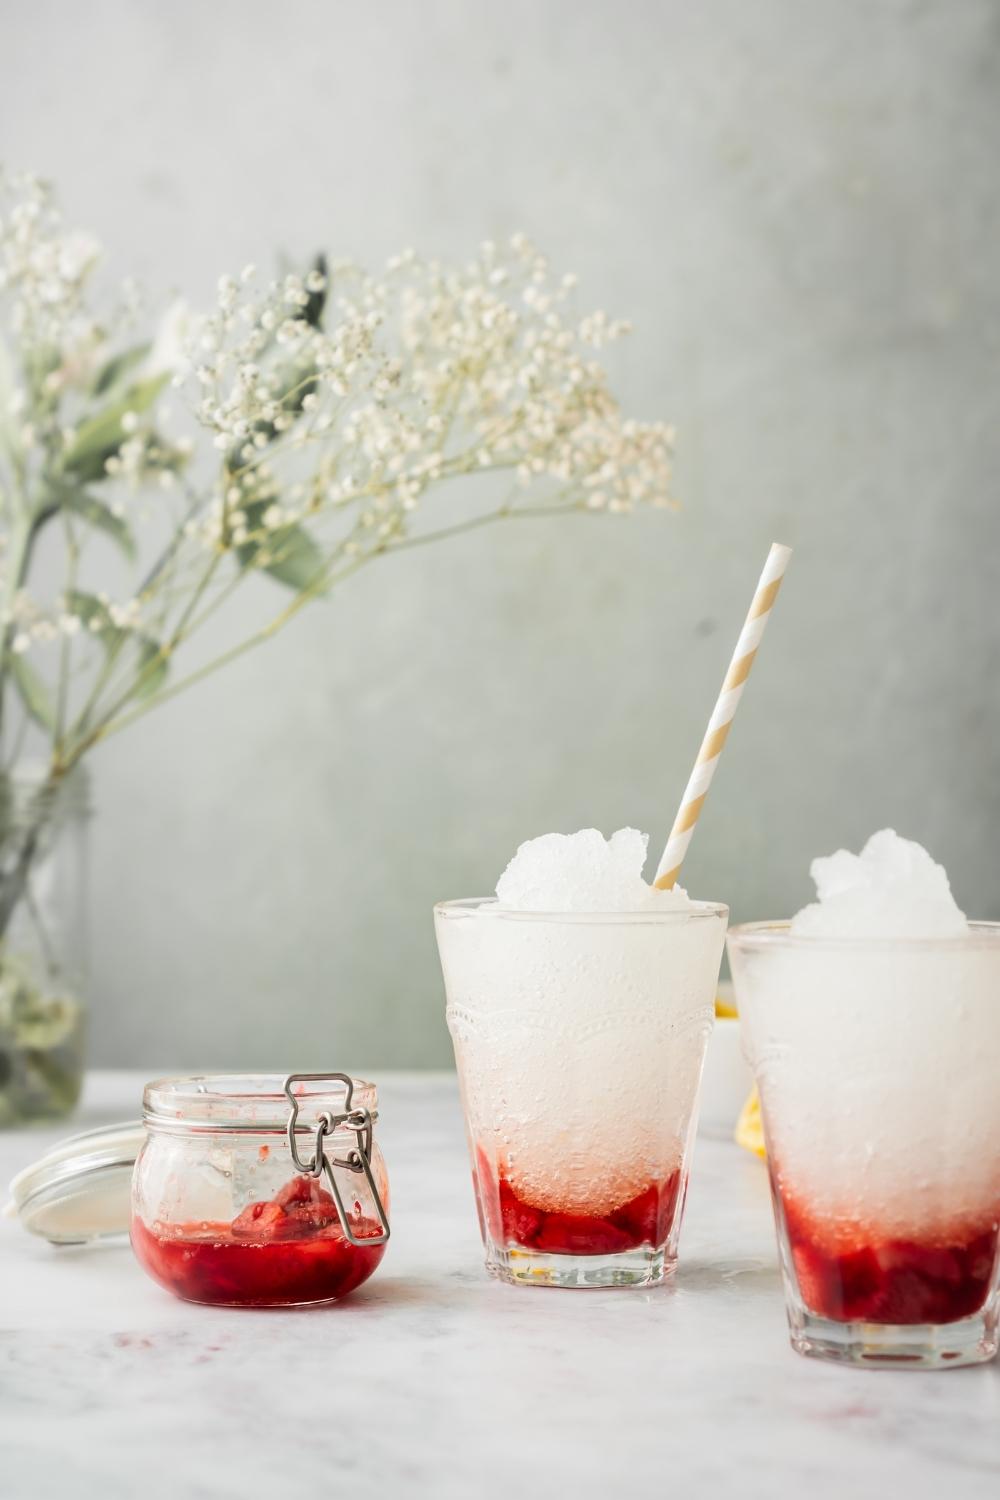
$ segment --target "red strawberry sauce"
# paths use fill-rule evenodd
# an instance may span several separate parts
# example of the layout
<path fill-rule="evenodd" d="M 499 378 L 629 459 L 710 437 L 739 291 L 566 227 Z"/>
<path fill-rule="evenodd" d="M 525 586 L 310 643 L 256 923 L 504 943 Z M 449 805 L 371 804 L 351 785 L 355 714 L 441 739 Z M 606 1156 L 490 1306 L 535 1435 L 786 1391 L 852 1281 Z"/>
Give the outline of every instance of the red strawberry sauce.
<path fill-rule="evenodd" d="M 296 1176 L 268 1202 L 251 1202 L 231 1223 L 147 1224 L 133 1214 L 131 1236 L 134 1252 L 145 1270 L 164 1287 L 187 1301 L 230 1306 L 272 1307 L 328 1301 L 345 1296 L 368 1278 L 383 1258 L 385 1244 L 356 1247 L 342 1233 L 332 1196 L 314 1179 Z M 378 1237 L 380 1227 L 374 1221 L 360 1218 L 351 1226 L 358 1237 Z"/>
<path fill-rule="evenodd" d="M 860 1321 L 890 1325 L 944 1324 L 971 1316 L 981 1309 L 991 1290 L 1000 1240 L 1000 1226 L 979 1224 L 965 1233 L 959 1231 L 927 1241 L 887 1237 L 860 1228 L 851 1236 L 838 1229 L 834 1243 L 829 1230 L 785 1196 L 783 1200 L 784 1216 L 802 1300 L 812 1312 L 837 1322 Z"/>
<path fill-rule="evenodd" d="M 661 1247 L 668 1239 L 678 1207 L 680 1172 L 675 1170 L 667 1179 L 653 1182 L 635 1197 L 602 1216 L 551 1211 L 524 1202 L 507 1179 L 492 1170 L 484 1153 L 480 1151 L 475 1182 L 477 1205 L 484 1230 L 494 1242 L 549 1254 L 584 1255 L 608 1255 L 645 1246 Z"/>

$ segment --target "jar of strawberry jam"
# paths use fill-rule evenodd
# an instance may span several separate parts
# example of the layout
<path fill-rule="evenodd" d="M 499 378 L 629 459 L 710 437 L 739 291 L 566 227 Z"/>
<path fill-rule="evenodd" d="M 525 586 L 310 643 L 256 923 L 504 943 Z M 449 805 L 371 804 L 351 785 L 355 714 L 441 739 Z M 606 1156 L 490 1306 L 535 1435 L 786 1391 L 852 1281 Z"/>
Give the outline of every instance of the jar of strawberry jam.
<path fill-rule="evenodd" d="M 134 1252 L 146 1272 L 175 1295 L 197 1303 L 261 1308 L 329 1303 L 344 1296 L 365 1281 L 380 1263 L 389 1237 L 387 1174 L 374 1136 L 378 1095 L 373 1085 L 342 1074 L 222 1075 L 160 1080 L 144 1089 L 144 1140 L 133 1174 L 130 1235 Z"/>

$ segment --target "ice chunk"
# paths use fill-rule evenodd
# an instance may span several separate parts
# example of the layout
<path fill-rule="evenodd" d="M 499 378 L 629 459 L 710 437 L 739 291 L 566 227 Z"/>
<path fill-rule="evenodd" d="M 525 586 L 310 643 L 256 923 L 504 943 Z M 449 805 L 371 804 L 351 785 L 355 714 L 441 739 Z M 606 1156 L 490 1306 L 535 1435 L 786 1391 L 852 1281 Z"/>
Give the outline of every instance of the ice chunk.
<path fill-rule="evenodd" d="M 606 840 L 597 829 L 586 829 L 571 835 L 549 833 L 521 844 L 496 886 L 499 905 L 505 909 L 542 912 L 606 912 L 683 909 L 691 905 L 685 891 L 678 886 L 670 891 L 658 891 L 642 879 L 649 837 L 632 828 L 622 828 Z"/>
<path fill-rule="evenodd" d="M 814 860 L 809 870 L 817 888 L 818 901 L 802 909 L 792 921 L 792 935 L 816 937 L 958 937 L 968 934 L 968 923 L 955 902 L 945 870 L 920 845 L 886 829 L 872 835 L 858 856 L 843 850 Z"/>

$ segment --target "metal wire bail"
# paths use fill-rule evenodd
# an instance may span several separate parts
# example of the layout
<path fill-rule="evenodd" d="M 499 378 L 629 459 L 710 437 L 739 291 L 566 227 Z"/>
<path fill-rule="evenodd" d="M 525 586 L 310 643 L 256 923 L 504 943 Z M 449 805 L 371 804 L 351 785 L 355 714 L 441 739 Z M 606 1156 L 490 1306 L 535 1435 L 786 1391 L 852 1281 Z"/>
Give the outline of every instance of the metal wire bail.
<path fill-rule="evenodd" d="M 288 1144 L 293 1163 L 302 1174 L 316 1179 L 325 1174 L 344 1235 L 352 1245 L 361 1247 L 383 1245 L 390 1237 L 389 1222 L 371 1169 L 371 1155 L 373 1144 L 373 1119 L 368 1108 L 352 1109 L 354 1081 L 348 1074 L 334 1073 L 292 1073 L 286 1077 L 283 1087 L 291 1105 L 286 1130 Z M 303 1082 L 336 1082 L 342 1084 L 345 1090 L 344 1111 L 335 1115 L 325 1110 L 318 1116 L 311 1159 L 307 1161 L 300 1156 L 296 1139 L 299 1102 L 292 1085 Z M 381 1230 L 380 1236 L 359 1238 L 354 1233 L 333 1171 L 334 1167 L 364 1175 L 368 1185 Z M 356 1146 L 343 1158 L 327 1158 L 324 1139 L 342 1128 L 347 1128 L 355 1132 Z"/>

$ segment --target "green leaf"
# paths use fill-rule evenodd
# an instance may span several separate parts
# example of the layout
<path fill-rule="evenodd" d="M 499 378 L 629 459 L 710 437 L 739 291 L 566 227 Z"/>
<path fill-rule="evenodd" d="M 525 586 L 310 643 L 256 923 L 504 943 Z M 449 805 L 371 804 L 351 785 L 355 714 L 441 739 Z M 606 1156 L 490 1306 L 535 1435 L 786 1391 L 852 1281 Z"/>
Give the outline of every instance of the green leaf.
<path fill-rule="evenodd" d="M 12 653 L 9 658 L 13 677 L 27 712 L 39 725 L 50 732 L 54 732 L 56 723 L 56 715 L 48 689 L 41 678 L 30 665 L 23 655 Z"/>
<path fill-rule="evenodd" d="M 318 378 L 316 365 L 311 362 L 307 364 L 301 364 L 291 372 L 279 399 L 284 412 L 297 416 L 301 414 L 306 397 L 317 390 Z"/>
<path fill-rule="evenodd" d="M 112 622 L 108 608 L 101 599 L 89 593 L 75 589 L 67 595 L 68 611 L 79 618 L 86 629 L 107 644 L 113 644 L 123 637 L 125 632 Z"/>
<path fill-rule="evenodd" d="M 94 595 L 79 590 L 70 592 L 67 603 L 70 611 L 80 619 L 85 629 L 99 640 L 108 652 L 117 653 L 131 646 L 135 652 L 135 671 L 136 685 L 130 696 L 141 699 L 152 696 L 162 685 L 168 675 L 168 657 L 161 655 L 161 646 L 152 636 L 137 630 L 115 624 L 106 605 Z"/>
<path fill-rule="evenodd" d="M 135 545 L 130 529 L 125 521 L 114 513 L 103 501 L 83 490 L 60 484 L 51 484 L 50 489 L 51 499 L 55 506 L 69 511 L 105 534 L 118 545 L 128 559 L 134 561 L 136 553 Z M 41 519 L 47 519 L 50 511 L 49 503 L 43 502 Z"/>
<path fill-rule="evenodd" d="M 135 636 L 139 660 L 139 673 L 136 687 L 132 696 L 141 700 L 154 696 L 167 679 L 169 667 L 168 658 L 162 655 L 160 644 L 153 638 L 144 634 L 133 633 Z"/>
<path fill-rule="evenodd" d="M 148 341 L 125 350 L 106 361 L 101 367 L 92 383 L 92 392 L 96 397 L 105 394 L 115 387 L 129 374 L 148 357 L 152 346 Z"/>
<path fill-rule="evenodd" d="M 321 328 L 328 292 L 328 284 L 329 276 L 327 258 L 321 251 L 314 259 L 310 270 L 318 272 L 324 279 L 324 286 L 321 291 L 309 293 L 307 302 L 301 313 L 303 320 L 310 326 L 317 329 Z"/>
<path fill-rule="evenodd" d="M 318 374 L 316 365 L 310 362 L 285 367 L 277 400 L 283 412 L 295 418 L 301 415 L 306 397 L 318 388 Z M 253 424 L 251 437 L 262 435 L 270 443 L 282 435 L 273 422 L 261 420 Z M 233 472 L 241 467 L 247 439 L 240 439 L 227 456 L 227 467 Z"/>
<path fill-rule="evenodd" d="M 78 428 L 73 442 L 63 457 L 62 468 L 84 482 L 105 477 L 107 459 L 116 454 L 128 436 L 122 424 L 125 416 L 131 412 L 139 413 L 152 407 L 170 377 L 165 373 L 133 385 L 116 401 Z"/>
<path fill-rule="evenodd" d="M 134 561 L 136 553 L 134 541 L 127 523 L 113 512 L 105 503 L 84 491 L 80 491 L 64 503 L 65 507 L 96 529 L 103 532 L 118 545 L 130 561 Z"/>
<path fill-rule="evenodd" d="M 137 675 L 137 685 L 132 695 L 136 699 L 143 700 L 154 696 L 167 679 L 169 667 L 168 658 L 161 655 L 160 644 L 148 635 L 133 633 L 137 644 L 139 669 Z"/>
<path fill-rule="evenodd" d="M 159 473 L 167 471 L 177 474 L 187 466 L 190 460 L 190 453 L 179 447 L 172 445 L 154 429 L 147 434 L 143 459 L 143 468 Z"/>
<path fill-rule="evenodd" d="M 324 569 L 326 558 L 321 548 L 304 528 L 294 523 L 282 525 L 265 532 L 263 528 L 263 516 L 274 500 L 264 499 L 243 505 L 248 532 L 261 533 L 235 549 L 243 568 L 257 568 L 293 590 L 300 592 L 311 586 Z"/>

